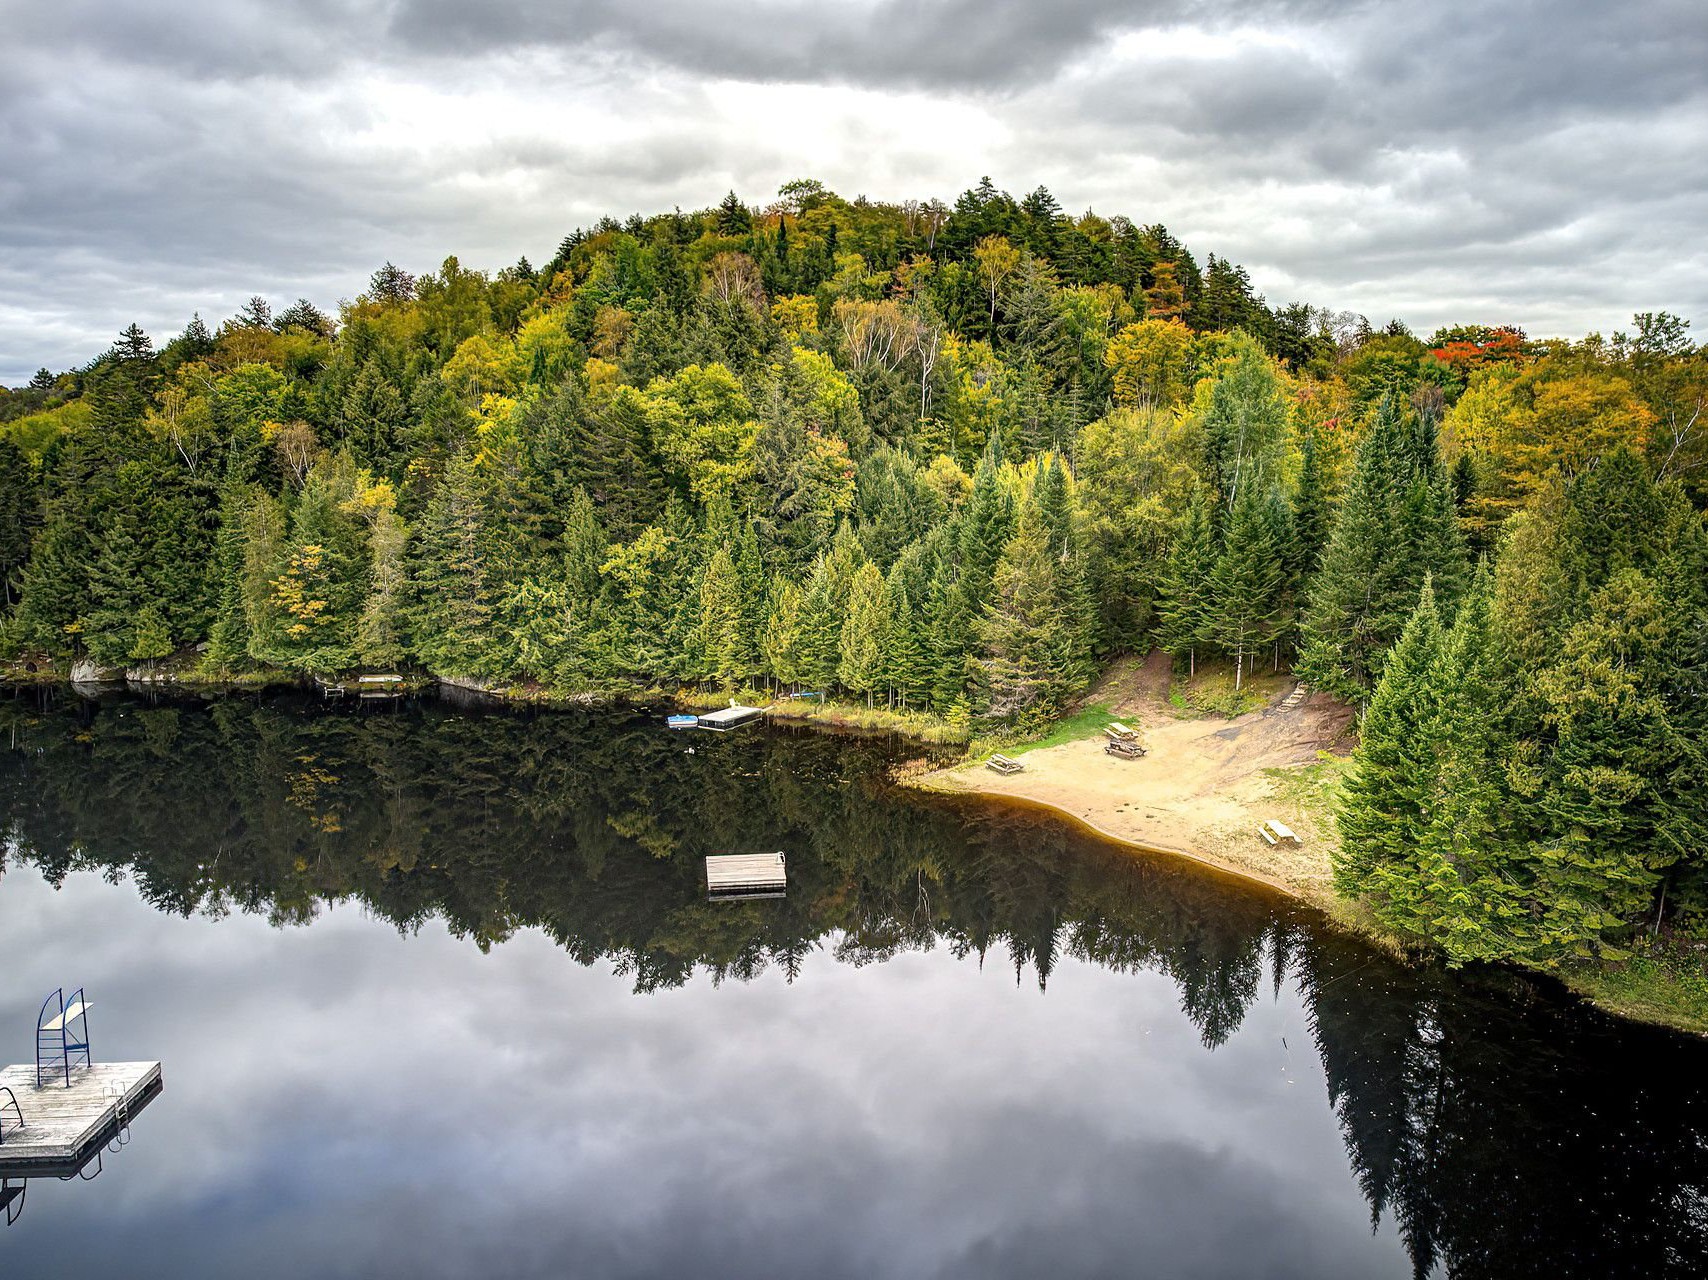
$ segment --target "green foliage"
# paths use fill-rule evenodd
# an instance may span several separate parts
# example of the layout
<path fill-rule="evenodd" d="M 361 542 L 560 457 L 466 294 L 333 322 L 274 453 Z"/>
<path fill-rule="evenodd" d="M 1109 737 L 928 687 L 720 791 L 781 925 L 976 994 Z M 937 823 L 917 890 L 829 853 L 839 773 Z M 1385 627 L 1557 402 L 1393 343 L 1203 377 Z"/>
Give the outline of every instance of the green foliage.
<path fill-rule="evenodd" d="M 398 670 L 563 689 L 806 687 L 892 711 L 928 708 L 967 732 L 1021 734 L 1073 704 L 1102 655 L 1161 646 L 1211 674 L 1180 696 L 1229 715 L 1252 705 L 1252 675 L 1265 660 L 1367 709 L 1345 883 L 1395 928 L 1438 940 L 1455 960 L 1607 953 L 1708 907 L 1702 747 L 1708 736 L 1708 542 L 1698 505 L 1708 494 L 1704 358 L 1679 318 L 1647 311 L 1613 339 L 1551 344 L 1480 324 L 1442 330 L 1427 348 L 1396 323 L 1381 331 L 1298 304 L 1271 311 L 1237 263 L 1194 256 L 1162 226 L 1065 214 L 1042 187 L 1018 201 L 985 180 L 949 208 L 848 201 L 806 180 L 763 210 L 742 201 L 574 231 L 541 271 L 524 263 L 489 276 L 450 259 L 419 279 L 388 264 L 334 322 L 305 301 L 277 313 L 261 298 L 215 332 L 197 320 L 161 349 L 134 324 L 83 367 L 0 392 L 0 635 L 9 649 L 125 667 L 203 645 L 206 676 Z M 1466 539 L 1494 566 L 1471 590 Z"/>
<path fill-rule="evenodd" d="M 1308 606 L 1303 619 L 1300 673 L 1314 685 L 1361 704 L 1368 702 L 1385 663 L 1388 649 L 1398 640 L 1425 578 L 1433 578 L 1437 597 L 1451 610 L 1463 588 L 1468 569 L 1434 432 L 1427 416 L 1409 420 L 1392 396 L 1383 399 L 1368 436 L 1362 442 L 1317 573 L 1308 585 Z"/>

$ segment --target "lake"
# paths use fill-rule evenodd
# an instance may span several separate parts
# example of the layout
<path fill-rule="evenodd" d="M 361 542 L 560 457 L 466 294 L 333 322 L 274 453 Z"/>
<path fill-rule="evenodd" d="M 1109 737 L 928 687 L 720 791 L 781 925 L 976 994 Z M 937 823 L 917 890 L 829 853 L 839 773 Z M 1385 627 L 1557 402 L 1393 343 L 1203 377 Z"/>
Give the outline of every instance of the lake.
<path fill-rule="evenodd" d="M 1111 848 L 1043 814 L 917 796 L 886 780 L 906 745 L 775 729 L 670 733 L 655 715 L 612 711 L 527 712 L 430 699 L 337 703 L 296 695 L 157 702 L 30 691 L 0 700 L 0 1056 L 30 1063 L 37 1008 L 54 987 L 87 987 L 95 1058 L 162 1060 L 166 1087 L 90 1181 L 32 1180 L 0 1242 L 0 1270 L 10 1276 L 1152 1277 L 1693 1276 L 1708 1270 L 1708 1045 L 1595 1014 L 1541 980 L 1398 964 L 1281 896 L 1180 860 Z M 785 850 L 786 899 L 707 902 L 705 854 Z"/>

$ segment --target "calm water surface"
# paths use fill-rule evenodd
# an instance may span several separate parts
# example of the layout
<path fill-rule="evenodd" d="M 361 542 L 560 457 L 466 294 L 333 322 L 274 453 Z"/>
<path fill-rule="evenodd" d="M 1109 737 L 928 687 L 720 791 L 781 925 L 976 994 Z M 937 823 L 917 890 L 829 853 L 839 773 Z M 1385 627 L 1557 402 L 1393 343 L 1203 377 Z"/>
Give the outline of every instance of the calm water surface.
<path fill-rule="evenodd" d="M 1115 851 L 1046 818 L 900 795 L 883 781 L 895 745 L 772 731 L 672 734 L 642 715 L 498 712 L 431 702 L 331 706 L 288 697 L 157 704 L 33 695 L 0 703 L 0 1056 L 29 1062 L 36 1008 L 54 986 L 88 986 L 96 1057 L 163 1060 L 167 1087 L 91 1182 L 31 1181 L 16 1224 L 0 1229 L 0 1275 L 13 1276 L 1161 1277 L 1698 1276 L 1708 1269 L 1708 1052 L 1701 1044 L 1603 1019 L 1530 982 L 1399 967 L 1280 898 L 1181 863 Z M 704 854 L 774 848 L 790 856 L 786 901 L 706 903 L 700 881 Z"/>

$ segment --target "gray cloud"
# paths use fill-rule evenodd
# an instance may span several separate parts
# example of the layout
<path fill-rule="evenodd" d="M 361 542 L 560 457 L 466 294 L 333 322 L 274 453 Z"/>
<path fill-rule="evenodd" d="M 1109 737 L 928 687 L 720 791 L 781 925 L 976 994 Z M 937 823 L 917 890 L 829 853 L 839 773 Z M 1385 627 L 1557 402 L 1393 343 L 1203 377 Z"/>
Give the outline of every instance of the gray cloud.
<path fill-rule="evenodd" d="M 1215 2 L 1004 4 L 920 0 L 620 5 L 608 0 L 469 6 L 446 0 L 236 0 L 160 11 L 89 0 L 47 6 L 0 0 L 8 41 L 0 73 L 0 382 L 86 361 L 132 318 L 159 334 L 180 328 L 193 309 L 217 319 L 254 292 L 332 304 L 387 258 L 424 269 L 450 252 L 487 269 L 548 252 L 566 230 L 602 215 L 707 205 L 731 187 L 761 201 L 784 179 L 813 173 L 849 195 L 951 197 L 986 171 L 1018 192 L 1046 182 L 1068 206 L 1165 222 L 1194 248 L 1240 259 L 1272 301 L 1299 299 L 1433 324 L 1491 318 L 1569 334 L 1621 325 L 1633 310 L 1664 307 L 1704 321 L 1708 172 L 1708 24 L 1683 0 L 1620 9 L 1529 0 L 1506 6 Z"/>

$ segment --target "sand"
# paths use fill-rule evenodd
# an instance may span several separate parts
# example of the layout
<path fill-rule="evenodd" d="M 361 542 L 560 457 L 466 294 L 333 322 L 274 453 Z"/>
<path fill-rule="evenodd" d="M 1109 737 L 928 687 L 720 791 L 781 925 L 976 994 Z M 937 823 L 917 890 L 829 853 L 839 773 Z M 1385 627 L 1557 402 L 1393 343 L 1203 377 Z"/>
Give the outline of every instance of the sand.
<path fill-rule="evenodd" d="M 1274 686 L 1265 708 L 1234 718 L 1184 718 L 1168 703 L 1169 660 L 1156 652 L 1142 664 L 1133 661 L 1116 667 L 1087 701 L 1110 704 L 1118 719 L 1137 730 L 1148 755 L 1134 761 L 1105 754 L 1103 736 L 1023 753 L 1024 772 L 1005 776 L 985 768 L 983 759 L 909 779 L 911 785 L 941 791 L 1011 797 L 1052 808 L 1114 840 L 1192 858 L 1322 904 L 1332 900 L 1330 859 L 1335 839 L 1331 817 L 1290 803 L 1267 771 L 1315 764 L 1323 750 L 1343 754 L 1352 746 L 1352 713 L 1327 695 L 1314 693 L 1292 708 L 1281 707 L 1293 684 Z M 1300 835 L 1301 845 L 1272 847 L 1257 834 L 1261 822 L 1278 818 Z"/>

